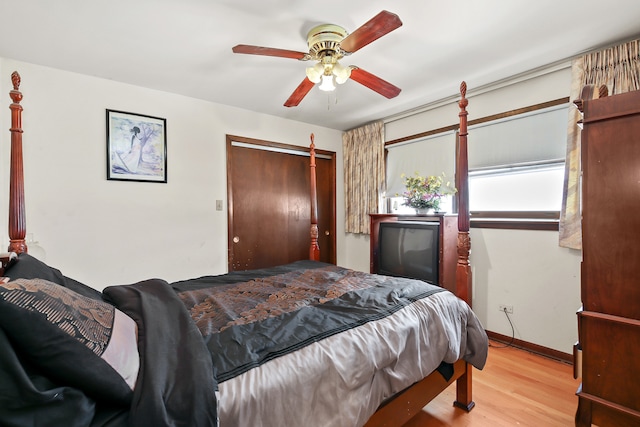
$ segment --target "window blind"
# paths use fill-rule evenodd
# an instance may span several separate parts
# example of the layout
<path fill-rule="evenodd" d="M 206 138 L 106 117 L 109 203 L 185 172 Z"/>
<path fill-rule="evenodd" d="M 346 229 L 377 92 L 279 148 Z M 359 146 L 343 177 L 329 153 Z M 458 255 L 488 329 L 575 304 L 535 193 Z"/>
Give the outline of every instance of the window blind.
<path fill-rule="evenodd" d="M 469 170 L 489 168 L 505 167 L 522 164 L 551 162 L 564 159 L 566 152 L 566 141 L 568 117 L 568 103 L 533 112 L 493 121 L 469 127 L 468 148 Z"/>
<path fill-rule="evenodd" d="M 563 162 L 566 152 L 566 138 L 569 103 L 555 106 L 484 123 L 469 127 L 468 146 L 469 170 L 479 170 L 487 168 L 502 168 L 516 165 Z M 417 172 L 423 175 L 438 175 L 444 172 L 449 180 L 454 181 L 456 141 L 455 132 L 452 131 L 388 146 L 387 163 L 387 197 L 392 197 L 405 191 L 401 175 L 411 175 Z"/>
<path fill-rule="evenodd" d="M 444 172 L 448 181 L 455 182 L 455 163 L 456 141 L 455 132 L 451 131 L 445 133 L 433 135 L 428 137 L 388 146 L 387 163 L 387 197 L 393 197 L 397 194 L 401 194 L 405 189 L 402 177 L 403 173 L 408 176 L 418 172 L 421 176 L 440 175 Z"/>

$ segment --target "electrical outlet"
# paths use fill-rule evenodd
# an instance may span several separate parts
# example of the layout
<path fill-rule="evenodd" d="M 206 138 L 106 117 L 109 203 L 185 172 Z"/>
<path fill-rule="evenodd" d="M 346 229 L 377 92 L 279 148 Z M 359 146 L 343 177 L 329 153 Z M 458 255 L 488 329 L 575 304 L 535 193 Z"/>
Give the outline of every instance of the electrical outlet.
<path fill-rule="evenodd" d="M 508 313 L 509 314 L 513 314 L 513 306 L 505 305 L 499 305 L 499 311 Z"/>

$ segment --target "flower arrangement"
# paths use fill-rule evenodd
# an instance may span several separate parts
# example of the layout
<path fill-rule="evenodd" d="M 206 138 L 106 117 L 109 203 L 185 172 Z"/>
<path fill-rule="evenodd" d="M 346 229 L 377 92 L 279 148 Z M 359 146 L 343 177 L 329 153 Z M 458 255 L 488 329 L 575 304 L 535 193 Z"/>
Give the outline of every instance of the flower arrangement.
<path fill-rule="evenodd" d="M 445 174 L 438 176 L 429 176 L 423 177 L 416 172 L 414 176 L 401 175 L 407 190 L 403 193 L 404 201 L 403 205 L 422 210 L 425 209 L 431 209 L 438 211 L 442 197 L 453 194 L 458 191 L 447 182 L 444 186 Z"/>

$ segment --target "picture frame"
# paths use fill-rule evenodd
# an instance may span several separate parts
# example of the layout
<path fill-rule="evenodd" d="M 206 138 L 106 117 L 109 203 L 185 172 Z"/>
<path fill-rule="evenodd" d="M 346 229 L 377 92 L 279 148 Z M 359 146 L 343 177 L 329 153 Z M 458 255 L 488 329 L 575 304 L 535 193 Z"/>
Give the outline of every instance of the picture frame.
<path fill-rule="evenodd" d="M 166 119 L 157 117 L 115 110 L 106 109 L 106 116 L 107 179 L 111 180 L 167 183 L 167 152 Z"/>

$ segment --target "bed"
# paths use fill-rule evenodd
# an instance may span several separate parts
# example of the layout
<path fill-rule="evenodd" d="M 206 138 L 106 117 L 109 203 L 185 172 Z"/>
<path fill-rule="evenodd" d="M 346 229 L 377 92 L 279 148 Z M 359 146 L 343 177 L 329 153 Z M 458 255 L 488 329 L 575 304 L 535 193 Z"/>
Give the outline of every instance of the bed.
<path fill-rule="evenodd" d="M 12 113 L 8 252 L 3 258 L 0 291 L 0 424 L 8 426 L 51 425 L 108 427 L 125 426 L 363 426 L 402 425 L 452 382 L 457 382 L 456 405 L 468 411 L 472 409 L 472 365 L 481 370 L 487 358 L 487 336 L 470 306 L 470 287 L 466 155 L 466 85 L 461 85 L 458 181 L 459 196 L 457 294 L 423 281 L 367 274 L 318 261 L 315 201 L 313 136 L 311 147 L 311 232 L 310 259 L 271 268 L 195 278 L 172 283 L 156 278 L 126 285 L 108 286 L 101 293 L 27 254 L 22 161 L 22 117 L 20 75 L 12 73 Z"/>

